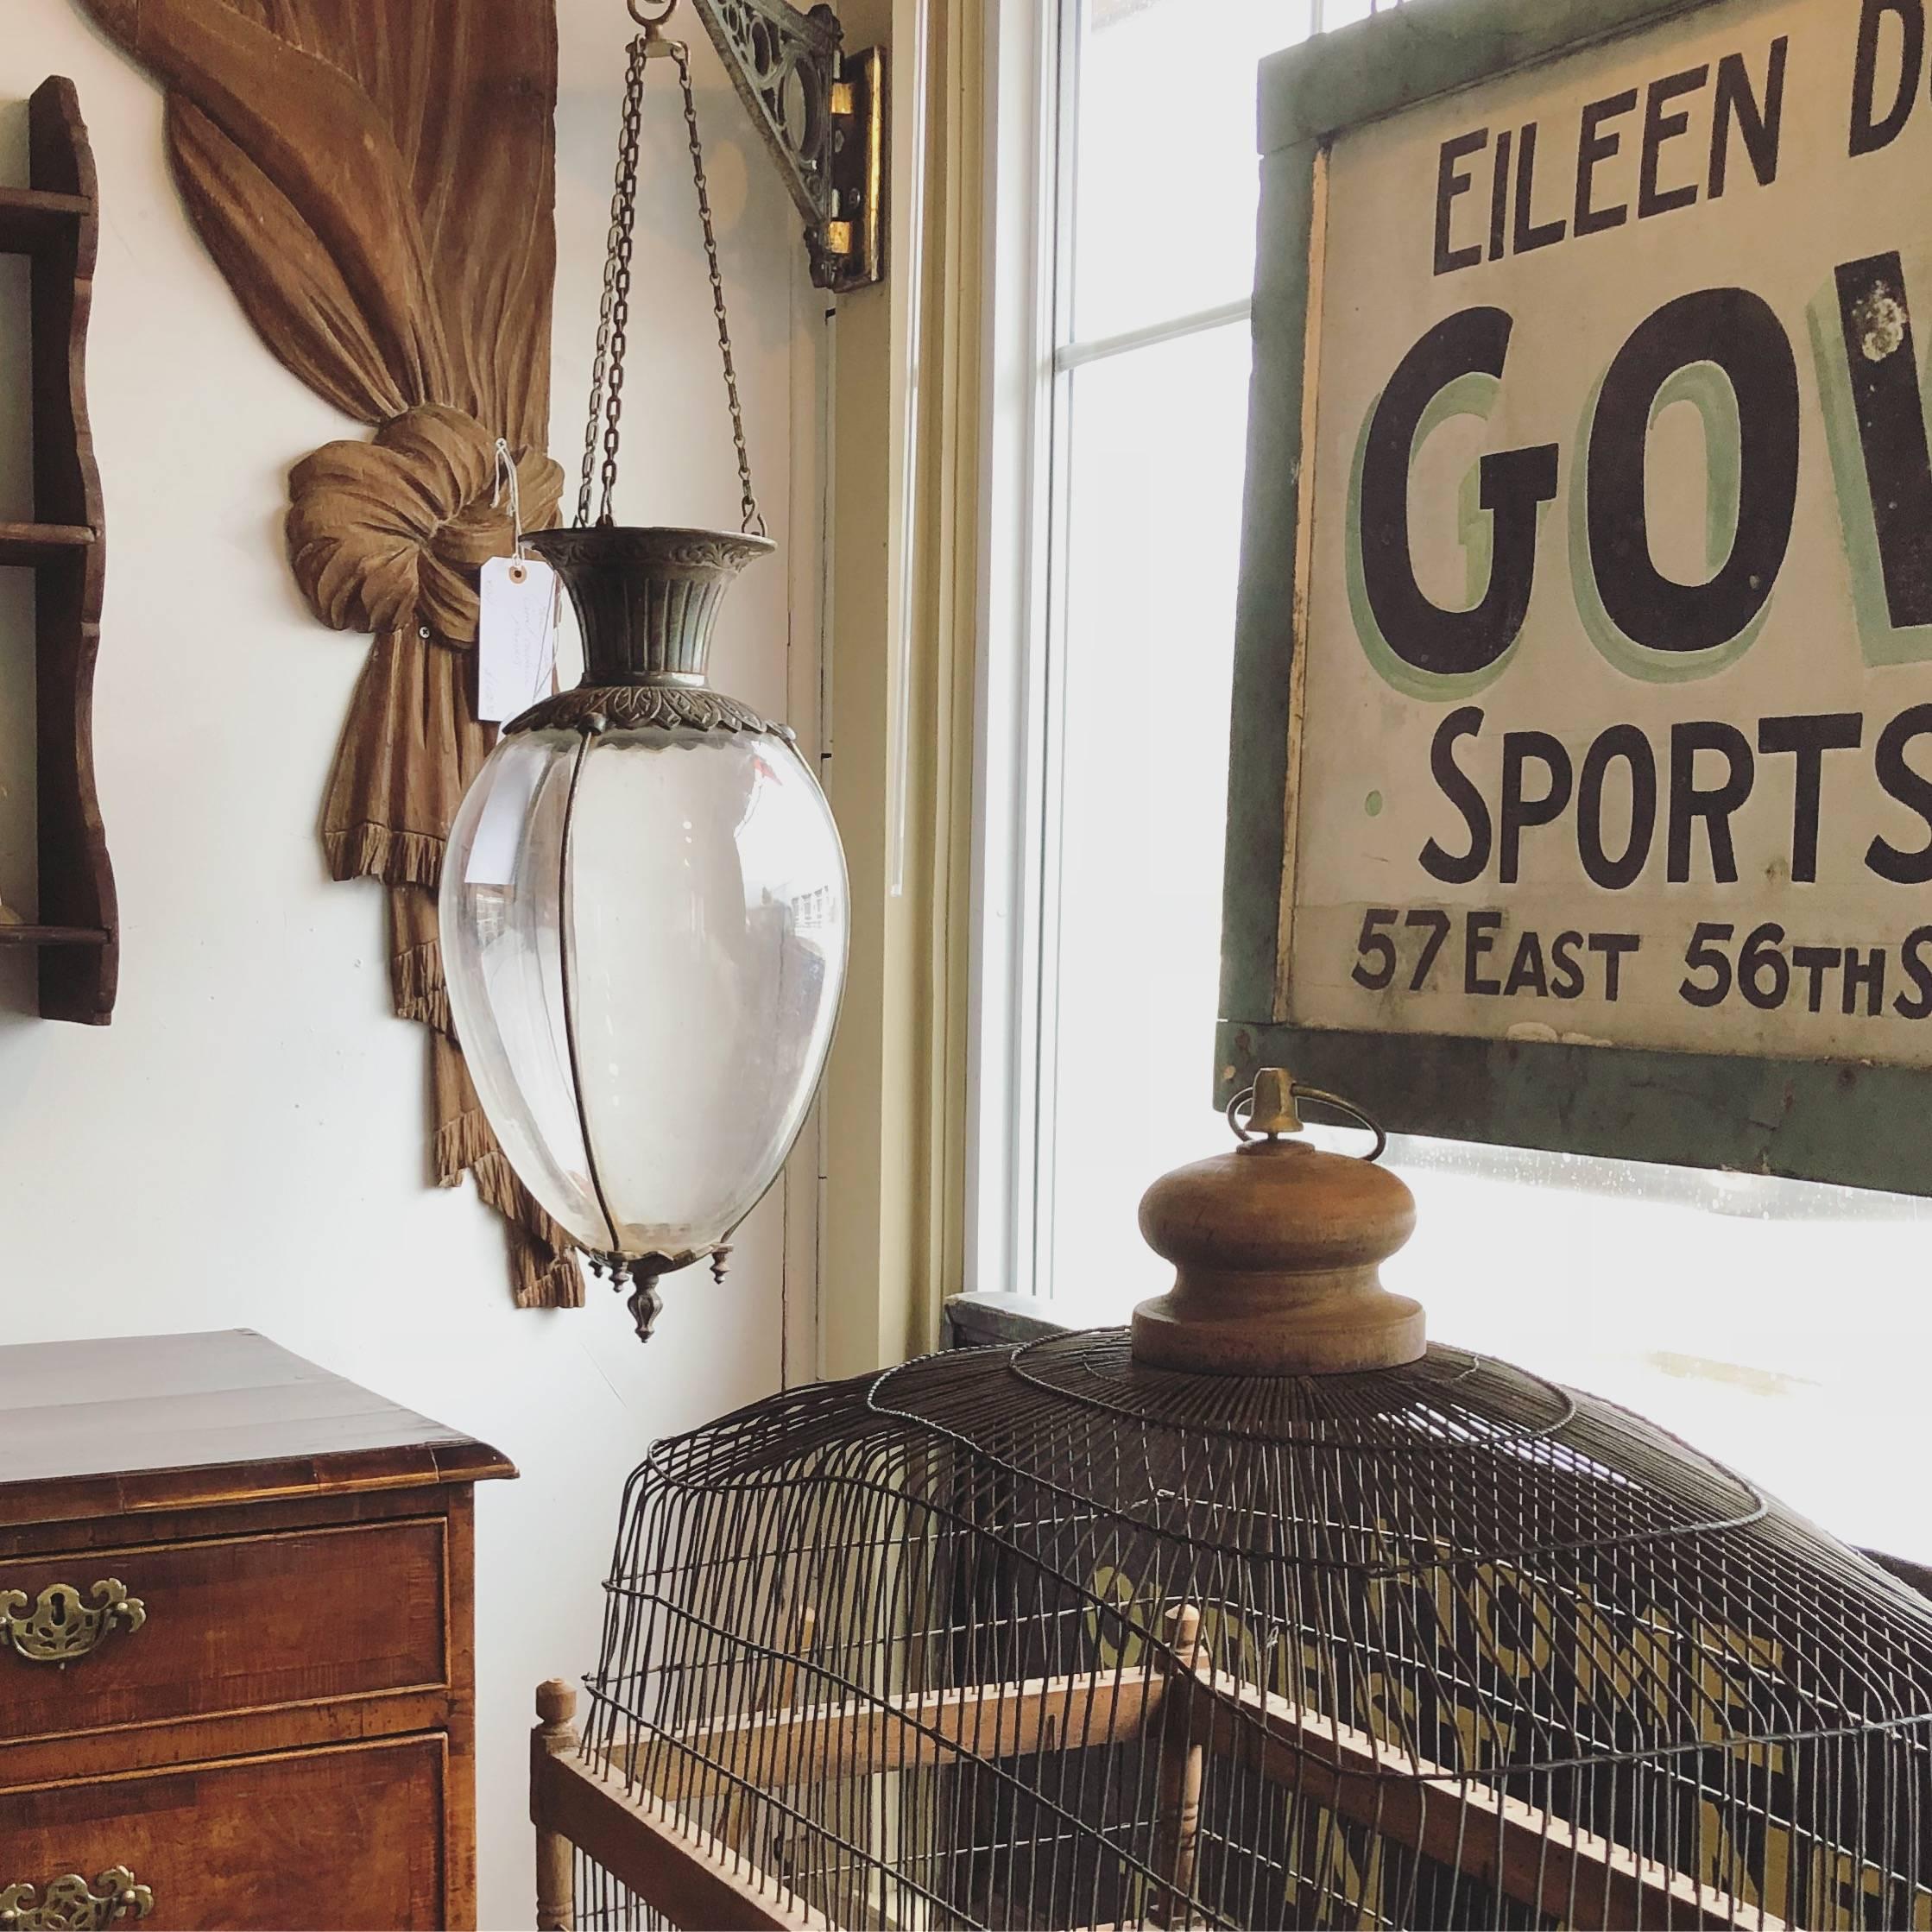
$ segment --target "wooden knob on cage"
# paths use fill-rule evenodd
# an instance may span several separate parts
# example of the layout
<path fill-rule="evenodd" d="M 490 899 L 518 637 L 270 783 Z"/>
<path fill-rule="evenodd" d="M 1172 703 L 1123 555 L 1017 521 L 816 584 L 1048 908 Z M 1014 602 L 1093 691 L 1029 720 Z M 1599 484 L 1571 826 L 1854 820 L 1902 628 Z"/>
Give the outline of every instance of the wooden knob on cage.
<path fill-rule="evenodd" d="M 1342 1373 L 1399 1366 L 1421 1357 L 1425 1345 L 1424 1314 L 1418 1303 L 1383 1288 L 1378 1267 L 1408 1240 L 1416 1221 L 1413 1196 L 1399 1178 L 1369 1160 L 1329 1152 L 1291 1138 L 1302 1130 L 1293 1082 L 1279 1069 L 1258 1074 L 1241 1146 L 1170 1172 L 1147 1190 L 1139 1212 L 1143 1236 L 1178 1272 L 1172 1290 L 1137 1307 L 1131 1324 L 1133 1357 L 1151 1367 L 1206 1373 L 1270 1375 Z"/>

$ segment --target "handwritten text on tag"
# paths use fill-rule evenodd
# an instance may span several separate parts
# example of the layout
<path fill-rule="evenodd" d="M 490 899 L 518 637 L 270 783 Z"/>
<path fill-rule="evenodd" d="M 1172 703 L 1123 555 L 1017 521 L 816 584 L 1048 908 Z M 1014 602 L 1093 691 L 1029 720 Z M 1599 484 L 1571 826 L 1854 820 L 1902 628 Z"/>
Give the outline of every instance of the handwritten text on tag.
<path fill-rule="evenodd" d="M 535 559 L 499 556 L 486 560 L 481 568 L 477 716 L 484 722 L 499 723 L 512 719 L 550 691 L 556 652 L 558 587 L 554 571 Z"/>

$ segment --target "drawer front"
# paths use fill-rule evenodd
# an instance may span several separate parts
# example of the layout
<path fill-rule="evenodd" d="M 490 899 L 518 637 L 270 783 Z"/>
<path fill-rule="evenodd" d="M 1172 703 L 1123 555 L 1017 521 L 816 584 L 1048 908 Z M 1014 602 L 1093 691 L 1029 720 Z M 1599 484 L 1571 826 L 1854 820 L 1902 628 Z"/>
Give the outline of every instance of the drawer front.
<path fill-rule="evenodd" d="M 30 1884 L 43 1904 L 54 1882 L 73 1874 L 88 1885 L 118 1866 L 153 1895 L 143 1932 L 174 1928 L 224 1929 L 224 1932 L 299 1932 L 301 1928 L 428 1928 L 442 1924 L 445 1737 L 433 1734 L 377 1745 L 301 1752 L 0 1795 L 0 1889 Z"/>
<path fill-rule="evenodd" d="M 445 1520 L 440 1517 L 175 1544 L 137 1546 L 0 1565 L 0 1742 L 445 1684 L 446 1681 Z"/>

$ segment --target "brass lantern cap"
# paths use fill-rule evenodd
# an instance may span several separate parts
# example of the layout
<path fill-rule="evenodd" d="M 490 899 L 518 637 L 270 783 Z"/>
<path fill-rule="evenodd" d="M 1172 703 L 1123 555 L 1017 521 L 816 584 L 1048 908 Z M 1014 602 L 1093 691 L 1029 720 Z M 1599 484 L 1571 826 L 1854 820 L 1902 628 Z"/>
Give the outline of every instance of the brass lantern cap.
<path fill-rule="evenodd" d="M 506 735 L 548 729 L 597 733 L 652 727 L 761 733 L 791 740 L 790 729 L 708 684 L 708 656 L 723 599 L 744 566 L 774 552 L 775 543 L 761 534 L 684 527 L 592 525 L 529 532 L 526 546 L 558 571 L 578 618 L 585 662 L 578 686 L 546 697 L 503 726 Z"/>
<path fill-rule="evenodd" d="M 1133 1311 L 1131 1344 L 1133 1359 L 1146 1366 L 1204 1373 L 1273 1376 L 1346 1373 L 1401 1366 L 1424 1354 L 1426 1322 L 1420 1304 L 1381 1286 L 1379 1265 L 1403 1247 L 1415 1227 L 1415 1203 L 1405 1183 L 1372 1161 L 1329 1152 L 1289 1137 L 1302 1131 L 1293 1083 L 1281 1069 L 1258 1074 L 1243 1146 L 1172 1171 L 1152 1184 L 1140 1205 L 1140 1230 L 1152 1248 L 1177 1266 L 1175 1286 Z"/>

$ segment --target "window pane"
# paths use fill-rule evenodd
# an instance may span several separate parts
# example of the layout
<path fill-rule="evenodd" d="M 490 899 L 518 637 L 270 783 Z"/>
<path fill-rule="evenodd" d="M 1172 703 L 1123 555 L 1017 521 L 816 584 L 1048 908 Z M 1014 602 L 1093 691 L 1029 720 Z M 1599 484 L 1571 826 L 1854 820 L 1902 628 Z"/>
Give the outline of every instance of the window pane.
<path fill-rule="evenodd" d="M 1240 324 L 1083 365 L 1069 375 L 1061 575 L 1065 616 L 1049 647 L 1060 719 L 1049 826 L 1047 968 L 1042 989 L 1040 1279 L 1070 1323 L 1114 1323 L 1172 1278 L 1139 1239 L 1137 1203 L 1152 1178 L 1229 1145 L 1210 1103 L 1229 689 L 1249 350 Z M 1648 1415 L 1851 1541 L 1932 1563 L 1932 1493 L 1923 1482 L 1923 1362 L 1932 1351 L 1932 1299 L 1923 1290 L 1932 1203 L 1798 1183 L 1398 1139 L 1389 1157 L 1418 1196 L 1417 1236 L 1386 1271 L 1391 1284 L 1424 1302 L 1435 1338 L 1490 1352 Z M 1209 308 L 1249 292 L 1255 210 L 1254 62 L 1310 30 L 1310 0 L 1064 0 L 1080 22 L 1070 274 L 1075 338 L 1089 340 Z M 1334 28 L 1376 10 L 1372 0 L 1316 0 L 1315 25 Z M 1361 1138 L 1316 1130 L 1324 1144 L 1354 1151 Z"/>
<path fill-rule="evenodd" d="M 1418 1232 L 1383 1271 L 1388 1283 L 1424 1302 L 1433 1336 L 1487 1351 L 1631 1407 L 1696 1444 L 1848 1540 L 1922 1561 L 1932 1560 L 1932 1499 L 1924 1482 L 1923 1363 L 1932 1348 L 1932 1303 L 1923 1288 L 1932 1203 L 1814 1184 L 1399 1140 L 1388 1158 L 1417 1195 Z"/>
<path fill-rule="evenodd" d="M 1310 0 L 1080 0 L 1075 130 L 1073 334 L 1090 340 L 1245 297 L 1251 294 L 1257 200 L 1256 66 L 1260 56 L 1302 39 L 1309 30 Z"/>
<path fill-rule="evenodd" d="M 1152 1178 L 1212 1144 L 1211 1070 L 1217 1001 L 1222 849 L 1249 350 L 1248 328 L 1241 323 L 1083 366 L 1072 375 L 1065 628 L 1058 658 L 1064 696 L 1058 972 L 1046 996 L 1057 1041 L 1045 1070 L 1057 1110 L 1047 1146 L 1053 1176 L 1047 1254 L 1056 1292 L 1121 1298 L 1159 1291 L 1162 1272 L 1137 1234 L 1136 1204 Z"/>

